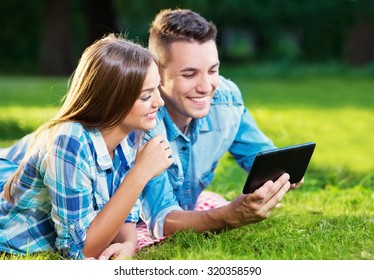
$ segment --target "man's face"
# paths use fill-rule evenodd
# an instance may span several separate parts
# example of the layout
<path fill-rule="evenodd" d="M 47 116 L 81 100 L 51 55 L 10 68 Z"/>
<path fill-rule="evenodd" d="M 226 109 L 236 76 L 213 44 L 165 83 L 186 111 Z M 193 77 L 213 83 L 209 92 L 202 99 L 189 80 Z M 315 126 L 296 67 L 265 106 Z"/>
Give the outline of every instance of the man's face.
<path fill-rule="evenodd" d="M 217 47 L 214 41 L 209 41 L 202 44 L 195 42 L 174 42 L 171 46 L 171 50 L 169 62 L 161 71 L 161 92 L 166 106 L 171 117 L 178 127 L 183 131 L 184 127 L 194 118 L 203 118 L 208 114 L 212 98 L 219 82 L 219 63 Z"/>

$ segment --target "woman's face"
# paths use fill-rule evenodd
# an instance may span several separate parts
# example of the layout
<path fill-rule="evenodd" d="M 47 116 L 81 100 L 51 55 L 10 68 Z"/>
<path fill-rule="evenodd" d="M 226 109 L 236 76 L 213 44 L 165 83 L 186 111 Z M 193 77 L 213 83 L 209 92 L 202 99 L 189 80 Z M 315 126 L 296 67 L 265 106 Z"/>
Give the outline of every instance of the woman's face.
<path fill-rule="evenodd" d="M 160 95 L 159 89 L 160 83 L 160 77 L 157 66 L 153 61 L 148 70 L 148 72 L 143 85 L 141 93 L 139 97 L 136 101 L 134 105 L 122 124 L 124 129 L 128 132 L 135 130 L 148 130 L 154 128 L 156 124 L 156 115 L 158 108 L 164 105 L 164 102 Z"/>

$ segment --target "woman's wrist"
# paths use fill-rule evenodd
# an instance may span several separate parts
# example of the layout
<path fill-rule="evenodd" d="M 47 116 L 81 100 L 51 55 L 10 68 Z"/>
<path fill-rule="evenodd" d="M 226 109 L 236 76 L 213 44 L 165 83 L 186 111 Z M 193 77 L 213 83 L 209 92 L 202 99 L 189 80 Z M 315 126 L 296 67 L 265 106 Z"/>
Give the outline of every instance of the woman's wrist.
<path fill-rule="evenodd" d="M 148 174 L 147 173 L 142 167 L 135 164 L 130 170 L 127 176 L 131 174 L 142 187 L 144 187 L 152 178 L 152 176 Z"/>

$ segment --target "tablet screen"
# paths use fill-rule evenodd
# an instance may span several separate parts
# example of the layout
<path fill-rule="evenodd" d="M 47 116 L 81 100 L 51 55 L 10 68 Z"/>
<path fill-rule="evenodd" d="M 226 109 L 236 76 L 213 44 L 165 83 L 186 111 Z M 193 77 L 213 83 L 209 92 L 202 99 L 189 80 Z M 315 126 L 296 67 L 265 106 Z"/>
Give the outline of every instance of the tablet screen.
<path fill-rule="evenodd" d="M 290 183 L 293 184 L 301 181 L 306 171 L 316 145 L 313 141 L 305 143 L 261 152 L 256 155 L 253 165 L 250 171 L 243 189 L 243 194 L 252 193 L 267 181 L 270 180 L 275 181 L 284 173 L 288 173 L 290 176 Z"/>

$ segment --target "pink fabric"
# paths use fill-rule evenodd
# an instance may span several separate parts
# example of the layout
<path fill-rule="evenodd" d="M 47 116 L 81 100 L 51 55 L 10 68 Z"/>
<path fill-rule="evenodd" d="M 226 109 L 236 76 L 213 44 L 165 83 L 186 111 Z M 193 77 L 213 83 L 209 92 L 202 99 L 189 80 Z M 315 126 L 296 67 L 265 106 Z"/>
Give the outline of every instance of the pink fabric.
<path fill-rule="evenodd" d="M 211 209 L 219 207 L 225 205 L 229 202 L 221 196 L 215 193 L 211 192 L 204 191 L 199 195 L 196 205 L 195 210 L 202 211 Z M 145 224 L 142 222 L 137 224 L 138 245 L 138 250 L 143 247 L 151 245 L 157 243 L 166 238 L 166 237 L 159 238 L 155 238 L 149 233 Z"/>

